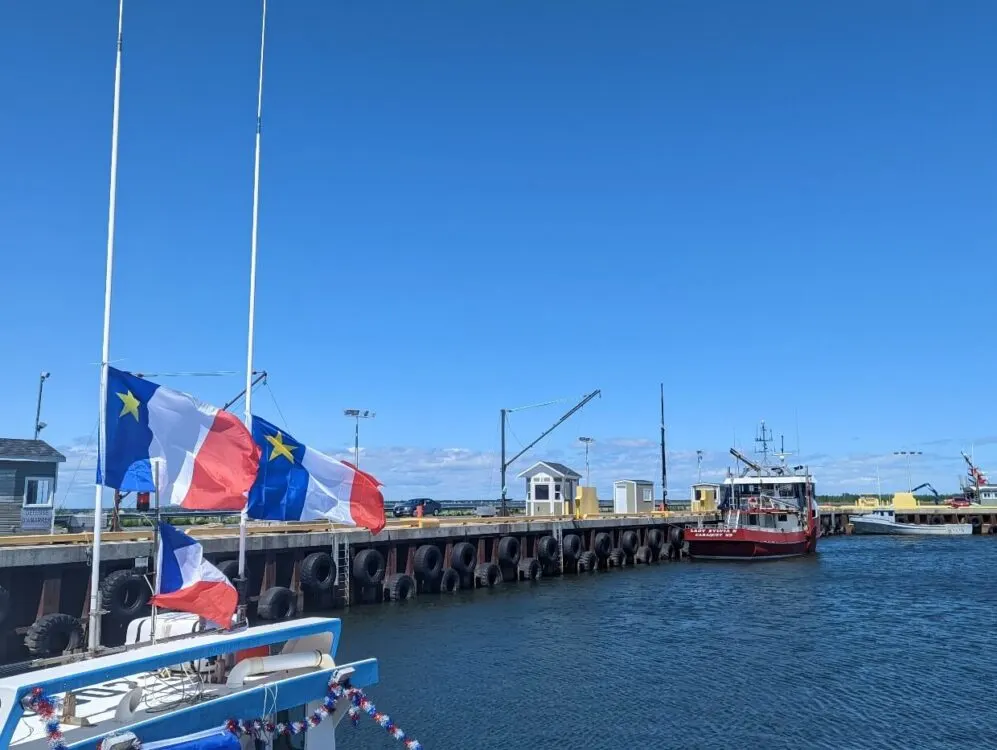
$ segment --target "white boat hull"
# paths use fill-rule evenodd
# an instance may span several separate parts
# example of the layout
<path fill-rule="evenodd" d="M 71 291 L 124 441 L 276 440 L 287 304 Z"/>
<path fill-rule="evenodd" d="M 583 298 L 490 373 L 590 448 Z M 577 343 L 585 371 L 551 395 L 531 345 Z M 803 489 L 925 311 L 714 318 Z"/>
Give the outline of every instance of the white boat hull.
<path fill-rule="evenodd" d="M 934 536 L 973 535 L 973 525 L 964 523 L 920 524 L 899 523 L 895 521 L 875 518 L 854 517 L 851 521 L 853 528 L 853 533 L 858 534 Z"/>

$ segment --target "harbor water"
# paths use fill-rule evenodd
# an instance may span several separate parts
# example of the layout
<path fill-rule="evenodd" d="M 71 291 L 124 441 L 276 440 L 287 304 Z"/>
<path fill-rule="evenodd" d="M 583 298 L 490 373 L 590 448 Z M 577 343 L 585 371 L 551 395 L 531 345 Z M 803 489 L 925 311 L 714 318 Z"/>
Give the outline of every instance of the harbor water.
<path fill-rule="evenodd" d="M 762 749 L 793 748 L 947 749 L 997 747 L 995 651 L 997 544 L 992 537 L 927 538 L 843 537 L 822 540 L 817 557 L 758 563 L 668 563 L 468 592 L 449 597 L 425 596 L 400 604 L 355 607 L 345 615 L 340 660 L 378 656 L 382 681 L 370 694 L 375 704 L 428 749 L 591 748 Z M 343 724 L 338 741 L 344 750 L 398 746 L 383 731 L 365 720 L 355 730 Z"/>

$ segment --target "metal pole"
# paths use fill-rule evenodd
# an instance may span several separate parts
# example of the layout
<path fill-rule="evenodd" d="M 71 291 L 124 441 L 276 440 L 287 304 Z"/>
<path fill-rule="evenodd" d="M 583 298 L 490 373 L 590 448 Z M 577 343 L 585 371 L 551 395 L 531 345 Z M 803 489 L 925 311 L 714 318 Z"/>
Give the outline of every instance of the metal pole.
<path fill-rule="evenodd" d="M 154 482 L 155 510 L 156 518 L 154 528 L 154 538 L 153 551 L 155 563 L 153 573 L 154 577 L 153 594 L 159 594 L 160 588 L 161 550 L 160 529 L 159 525 L 161 520 L 160 494 L 159 490 L 161 466 L 157 460 L 154 464 Z M 153 603 L 151 611 L 151 643 L 156 643 L 157 606 Z"/>
<path fill-rule="evenodd" d="M 106 449 L 104 442 L 104 425 L 107 395 L 108 362 L 110 358 L 109 345 L 115 218 L 118 144 L 124 0 L 119 0 L 119 8 L 112 123 L 112 133 L 105 280 L 101 366 L 99 395 L 98 458 L 100 465 L 104 465 L 102 452 Z M 99 599 L 103 486 L 95 482 L 93 547 L 90 588 L 88 642 L 89 650 L 93 651 L 100 647 L 100 604 Z"/>
<path fill-rule="evenodd" d="M 247 429 L 252 430 L 252 401 L 256 276 L 258 239 L 260 165 L 264 58 L 267 2 L 262 0 L 262 10 L 258 84 L 258 96 L 255 141 L 250 276 L 245 404 L 245 422 Z M 245 582 L 246 554 L 246 543 L 248 520 L 248 506 L 240 513 L 239 557 L 238 573 L 240 580 L 240 620 L 245 613 L 246 606 L 245 597 L 247 590 Z"/>
<path fill-rule="evenodd" d="M 506 475 L 507 470 L 506 453 L 506 425 L 507 409 L 500 409 L 501 425 L 501 468 L 500 473 L 501 495 L 501 512 L 503 516 L 507 516 L 507 498 Z"/>
<path fill-rule="evenodd" d="M 664 412 L 663 382 L 660 385 L 660 407 L 661 411 L 660 418 L 660 438 L 661 460 L 661 478 L 662 484 L 663 510 L 668 511 L 667 498 L 667 471 L 666 448 L 666 438 Z"/>
<path fill-rule="evenodd" d="M 40 418 L 44 382 L 49 377 L 49 373 L 43 372 L 40 376 L 39 388 L 37 401 L 36 414 L 34 433 L 34 440 L 38 440 L 40 432 L 42 428 Z"/>
<path fill-rule="evenodd" d="M 355 445 L 354 462 L 356 467 L 359 468 L 359 415 L 357 415 L 355 419 Z"/>

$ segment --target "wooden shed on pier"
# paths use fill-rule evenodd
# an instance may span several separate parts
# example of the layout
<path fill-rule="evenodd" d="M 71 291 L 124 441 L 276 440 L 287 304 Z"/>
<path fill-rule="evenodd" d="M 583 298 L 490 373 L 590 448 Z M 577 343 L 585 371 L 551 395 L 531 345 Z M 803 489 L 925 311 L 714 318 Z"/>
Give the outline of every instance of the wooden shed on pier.
<path fill-rule="evenodd" d="M 0 535 L 16 533 L 22 531 L 49 531 L 52 523 L 59 464 L 65 462 L 66 457 L 42 440 L 0 438 Z"/>

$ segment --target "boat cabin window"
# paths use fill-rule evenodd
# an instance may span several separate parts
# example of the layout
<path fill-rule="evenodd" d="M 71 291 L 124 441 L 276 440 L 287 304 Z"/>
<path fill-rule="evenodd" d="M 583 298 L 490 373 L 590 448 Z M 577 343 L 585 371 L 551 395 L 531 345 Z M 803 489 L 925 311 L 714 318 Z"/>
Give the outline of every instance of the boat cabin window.
<path fill-rule="evenodd" d="M 779 514 L 778 517 L 778 521 L 783 522 L 787 521 L 787 514 Z"/>
<path fill-rule="evenodd" d="M 762 526 L 768 528 L 775 528 L 776 524 L 775 517 L 771 514 L 764 514 L 762 517 Z"/>
<path fill-rule="evenodd" d="M 756 514 L 749 514 L 748 519 L 749 526 L 750 525 L 758 525 L 758 515 Z"/>

